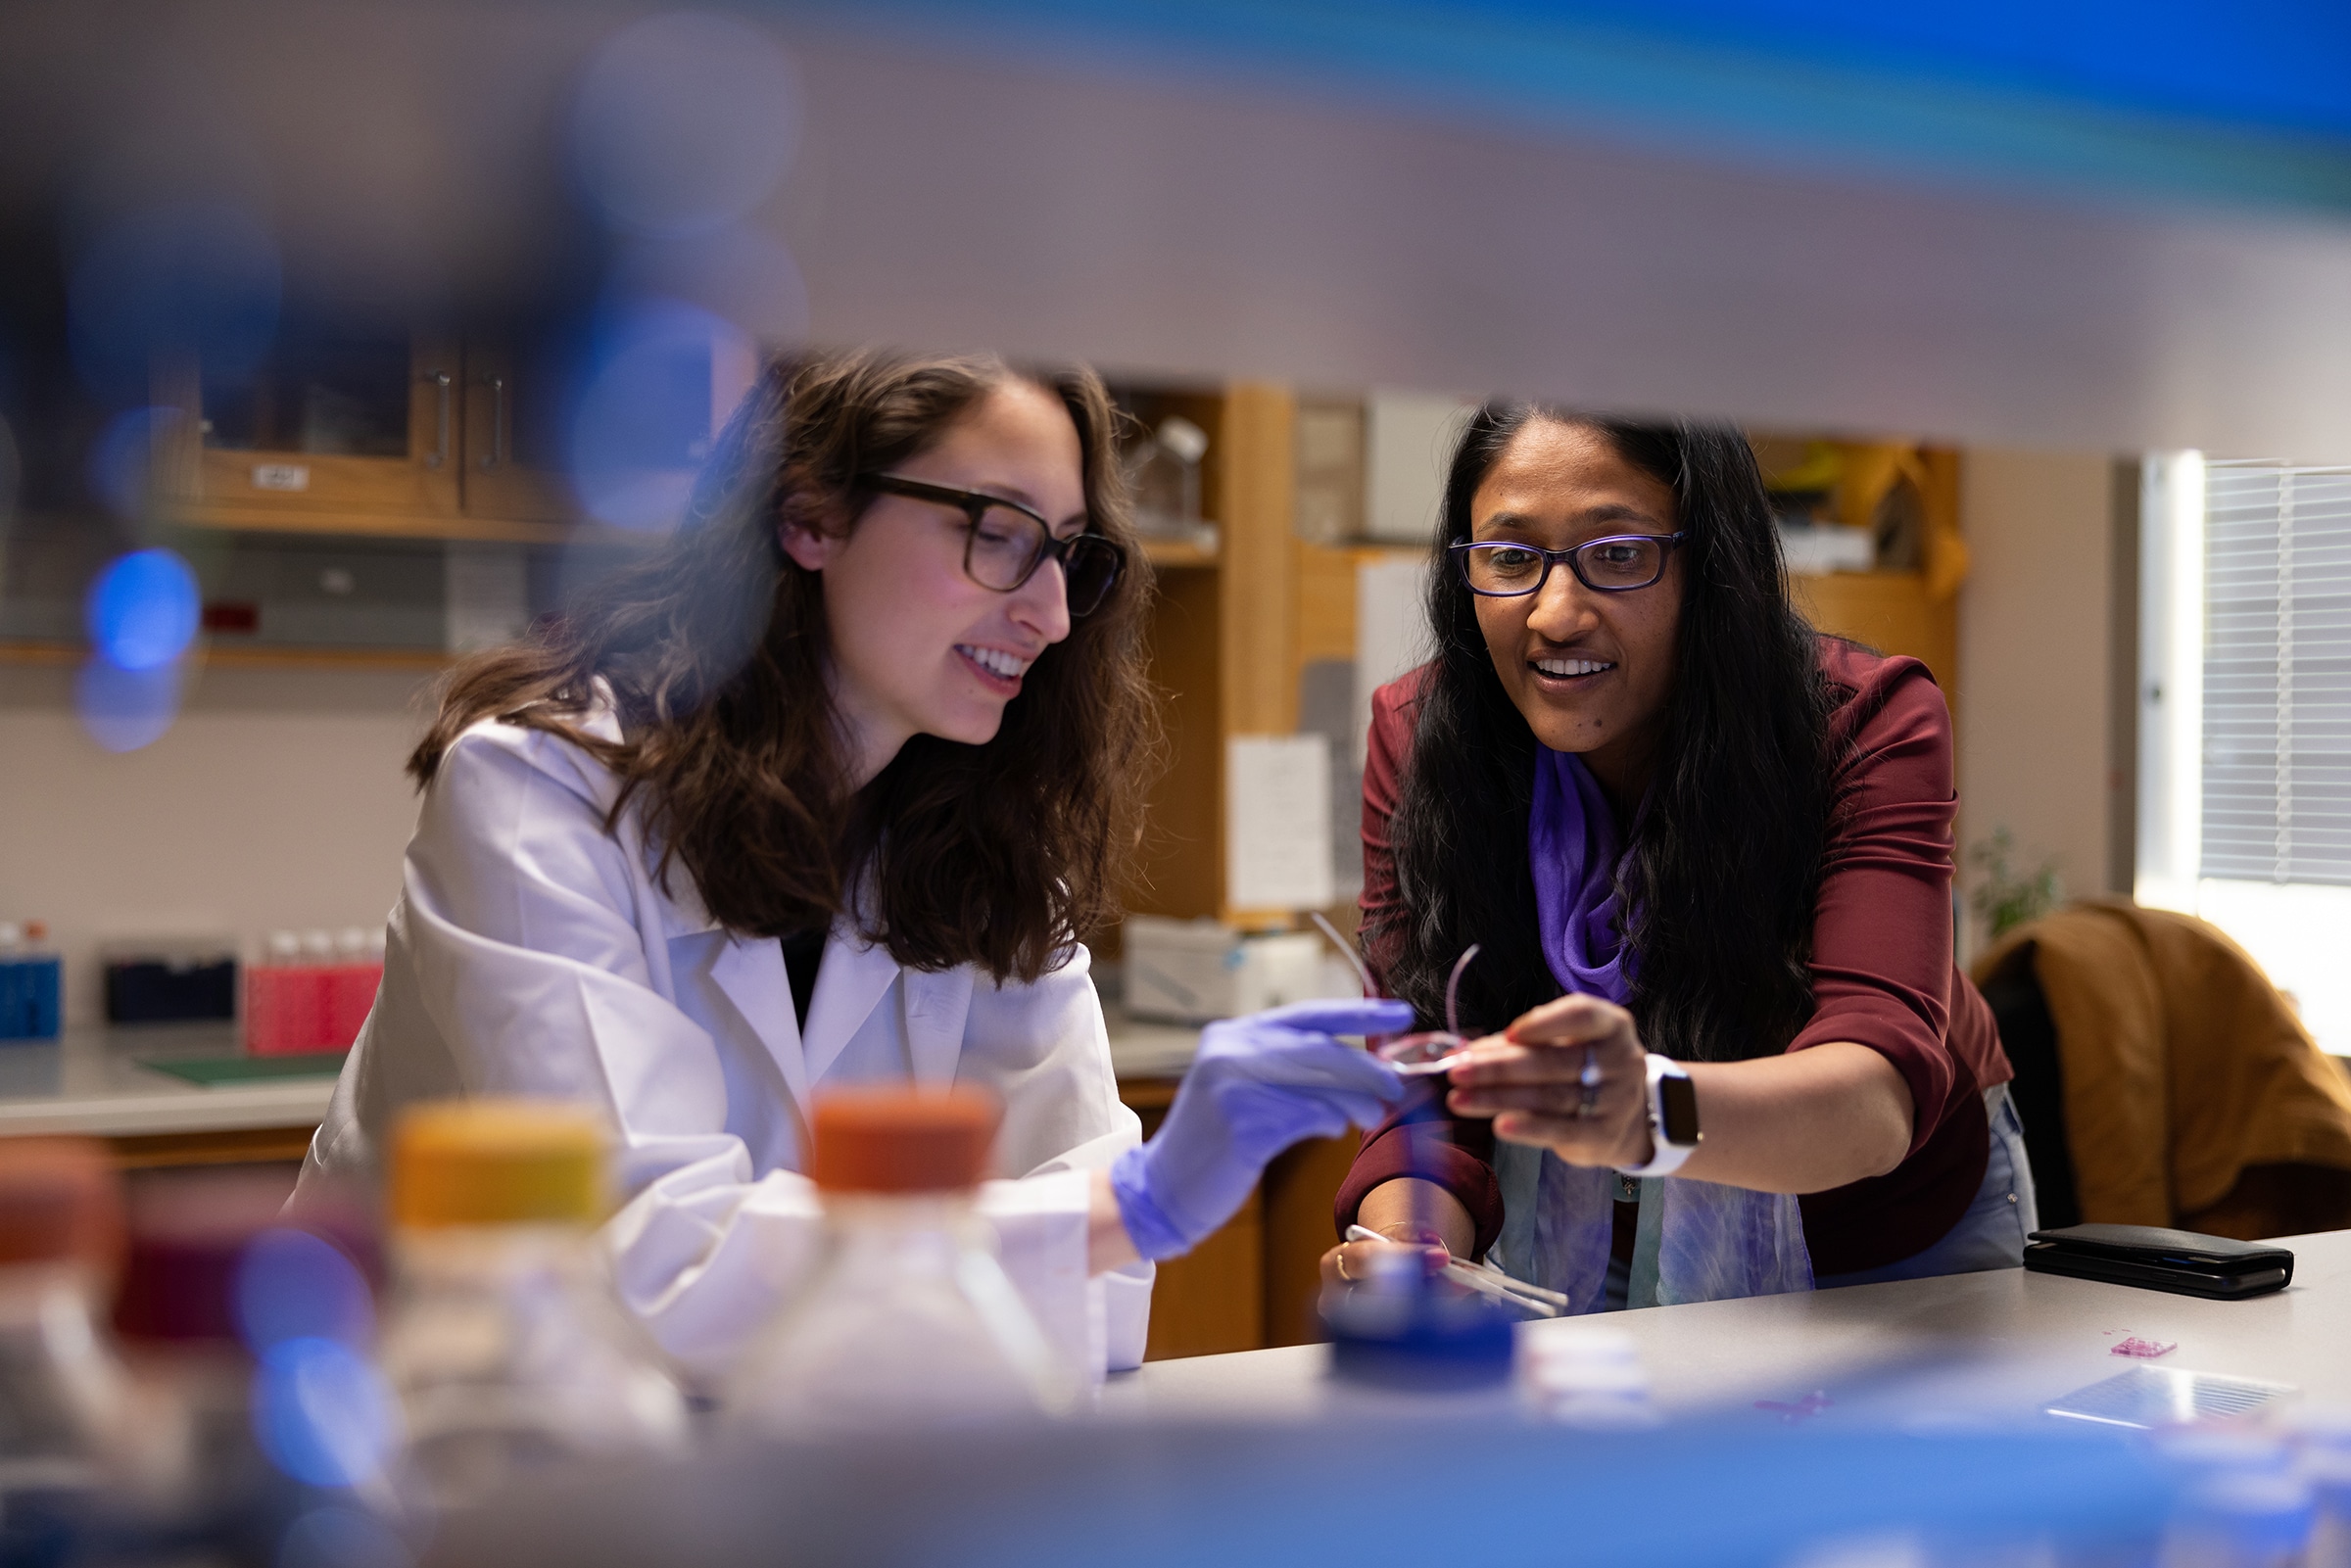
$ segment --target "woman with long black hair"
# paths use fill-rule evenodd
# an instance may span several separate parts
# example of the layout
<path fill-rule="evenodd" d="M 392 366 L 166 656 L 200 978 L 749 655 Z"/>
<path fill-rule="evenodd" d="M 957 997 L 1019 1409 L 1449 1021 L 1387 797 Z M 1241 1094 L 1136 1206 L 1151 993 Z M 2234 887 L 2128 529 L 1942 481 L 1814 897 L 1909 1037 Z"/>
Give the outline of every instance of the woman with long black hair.
<path fill-rule="evenodd" d="M 1376 694 L 1365 788 L 1365 946 L 1393 992 L 1433 1021 L 1459 957 L 1463 1026 L 1502 1027 L 1453 1061 L 1442 1103 L 1425 1098 L 1369 1134 L 1339 1198 L 1339 1217 L 1412 1244 L 1441 1243 L 1569 1294 L 1578 1309 L 1727 1297 L 2017 1264 L 2035 1205 L 1991 1014 L 1952 959 L 1952 736 L 1946 706 L 1924 665 L 1817 635 L 1791 606 L 1774 524 L 1751 450 L 1736 430 L 1694 423 L 1639 424 L 1516 404 L 1490 404 L 1467 424 L 1450 467 L 1428 598 L 1436 658 Z M 1362 1278 L 1379 1243 L 1354 1243 L 1325 1257 L 1332 1280 Z"/>

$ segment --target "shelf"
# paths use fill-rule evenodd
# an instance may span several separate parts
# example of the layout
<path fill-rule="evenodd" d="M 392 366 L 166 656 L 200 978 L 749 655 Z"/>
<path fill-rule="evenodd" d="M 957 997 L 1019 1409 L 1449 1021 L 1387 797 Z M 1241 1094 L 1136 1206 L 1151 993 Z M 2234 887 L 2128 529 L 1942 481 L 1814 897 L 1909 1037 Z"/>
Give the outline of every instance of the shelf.
<path fill-rule="evenodd" d="M 169 519 L 171 526 L 193 532 L 237 533 L 272 533 L 350 538 L 525 544 L 552 546 L 578 543 L 645 546 L 661 536 L 643 535 L 593 524 L 573 524 L 421 514 L 309 512 L 215 504 L 197 513 L 182 513 Z"/>
<path fill-rule="evenodd" d="M 1219 553 L 1215 547 L 1206 547 L 1188 542 L 1145 536 L 1141 541 L 1145 559 L 1157 569 L 1210 568 L 1218 565 Z"/>
<path fill-rule="evenodd" d="M 214 644 L 201 644 L 191 655 L 192 663 L 229 668 L 322 668 L 436 671 L 450 666 L 456 655 L 427 648 L 354 648 Z M 78 643 L 0 641 L 0 666 L 46 666 L 78 665 L 87 658 L 90 650 Z"/>

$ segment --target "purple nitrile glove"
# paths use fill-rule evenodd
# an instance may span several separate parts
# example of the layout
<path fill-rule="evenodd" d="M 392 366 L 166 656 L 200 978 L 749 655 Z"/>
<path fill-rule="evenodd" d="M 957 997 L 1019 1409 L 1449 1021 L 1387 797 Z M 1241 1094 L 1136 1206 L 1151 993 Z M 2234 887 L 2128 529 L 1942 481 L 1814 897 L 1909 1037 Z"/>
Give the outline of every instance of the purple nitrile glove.
<path fill-rule="evenodd" d="M 1411 1027 L 1413 1012 L 1403 1001 L 1309 1001 L 1210 1024 L 1159 1132 L 1145 1145 L 1120 1156 L 1109 1174 L 1127 1230 L 1141 1256 L 1156 1260 L 1184 1253 L 1227 1220 L 1244 1202 L 1267 1162 L 1302 1139 L 1336 1136 L 1352 1124 L 1372 1126 L 1405 1092 L 1404 1080 L 1388 1066 L 1330 1037 L 1335 1034 L 1385 1034 Z"/>

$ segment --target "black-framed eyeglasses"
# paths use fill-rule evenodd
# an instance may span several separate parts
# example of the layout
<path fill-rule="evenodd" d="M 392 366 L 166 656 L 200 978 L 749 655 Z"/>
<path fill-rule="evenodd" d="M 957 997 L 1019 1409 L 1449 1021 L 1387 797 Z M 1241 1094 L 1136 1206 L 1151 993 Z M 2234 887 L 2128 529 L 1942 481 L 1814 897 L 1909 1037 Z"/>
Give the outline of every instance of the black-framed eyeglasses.
<path fill-rule="evenodd" d="M 963 511 L 968 522 L 962 569 L 975 582 L 995 592 L 1010 593 L 1022 588 L 1048 558 L 1058 561 L 1063 569 L 1067 605 L 1073 617 L 1083 617 L 1099 607 L 1124 569 L 1126 553 L 1118 544 L 1099 534 L 1087 531 L 1057 540 L 1046 520 L 1032 509 L 1003 498 L 887 474 L 861 474 L 856 483 L 868 490 L 944 505 Z"/>
<path fill-rule="evenodd" d="M 1540 592 L 1556 564 L 1564 563 L 1586 588 L 1603 593 L 1622 593 L 1649 587 L 1661 577 L 1671 550 L 1687 539 L 1684 531 L 1661 535 L 1634 534 L 1598 538 L 1563 550 L 1549 550 L 1530 545 L 1507 542 L 1459 543 L 1448 546 L 1467 587 L 1476 594 L 1485 596 L 1520 596 Z"/>

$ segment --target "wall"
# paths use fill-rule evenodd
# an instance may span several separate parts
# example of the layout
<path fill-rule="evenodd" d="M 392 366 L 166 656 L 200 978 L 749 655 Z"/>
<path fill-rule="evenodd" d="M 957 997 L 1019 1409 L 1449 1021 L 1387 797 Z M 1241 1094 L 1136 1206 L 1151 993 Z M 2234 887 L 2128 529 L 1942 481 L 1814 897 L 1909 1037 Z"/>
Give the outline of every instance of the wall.
<path fill-rule="evenodd" d="M 67 1022 L 97 1022 L 102 1013 L 95 953 L 98 942 L 114 936 L 223 932 L 240 938 L 248 955 L 270 928 L 380 927 L 399 890 L 401 857 L 415 816 L 415 797 L 399 770 L 423 722 L 416 703 L 429 673 L 404 670 L 210 669 L 201 675 L 174 729 L 145 750 L 114 756 L 88 740 L 73 717 L 70 667 L 0 667 L 0 919 L 45 919 L 67 959 Z"/>
<path fill-rule="evenodd" d="M 1980 876 L 1964 861 L 1965 850 L 2004 824 L 2015 836 L 2019 871 L 2052 858 L 2068 898 L 2108 889 L 2114 792 L 2129 783 L 2114 776 L 2110 751 L 2113 617 L 2129 610 L 2128 593 L 2118 602 L 2114 577 L 2114 466 L 2106 456 L 1970 449 L 1961 468 L 1961 527 L 1974 562 L 1959 602 L 1959 760 L 1961 885 L 1972 890 Z M 1981 937 L 1970 915 L 1969 939 Z"/>

